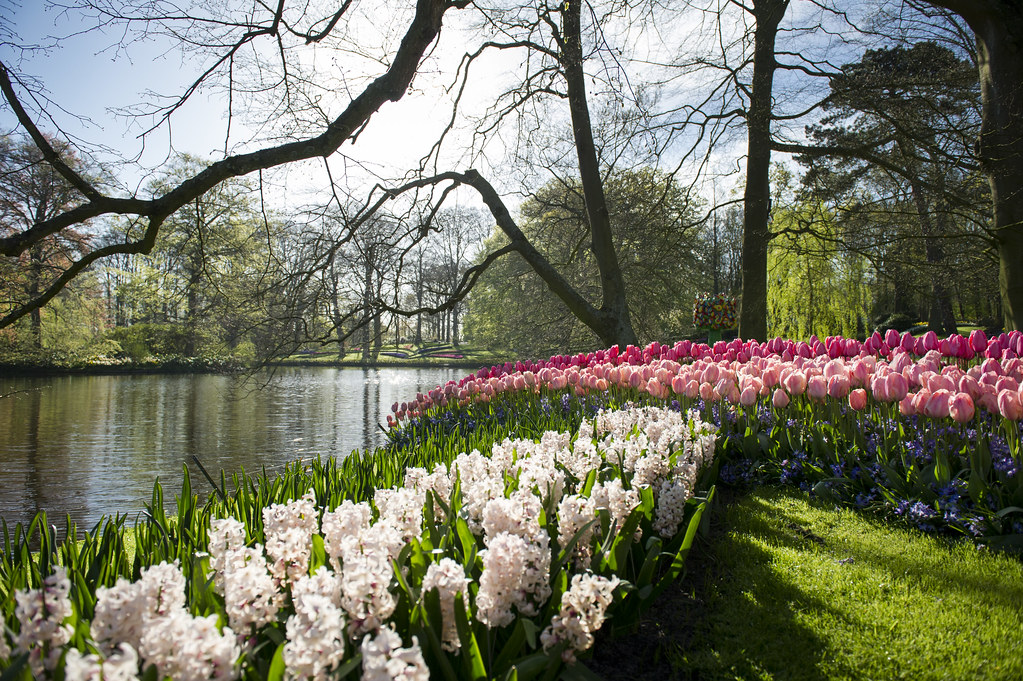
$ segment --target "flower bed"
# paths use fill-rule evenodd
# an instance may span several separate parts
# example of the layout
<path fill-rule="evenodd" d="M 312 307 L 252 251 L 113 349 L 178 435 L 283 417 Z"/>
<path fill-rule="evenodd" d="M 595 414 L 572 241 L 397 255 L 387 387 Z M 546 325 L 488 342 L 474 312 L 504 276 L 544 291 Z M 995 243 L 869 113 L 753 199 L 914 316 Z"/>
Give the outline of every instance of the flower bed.
<path fill-rule="evenodd" d="M 680 573 L 706 501 L 695 493 L 714 452 L 715 431 L 694 416 L 663 408 L 629 406 L 580 421 L 577 431 L 549 430 L 536 439 L 501 439 L 484 455 L 477 451 L 424 457 L 399 474 L 400 484 L 386 483 L 395 471 L 379 471 L 373 458 L 350 464 L 348 474 L 364 475 L 361 497 L 337 498 L 343 478 L 333 462 L 307 470 L 293 467 L 278 479 L 235 480 L 235 494 L 197 506 L 186 481 L 176 523 L 166 520 L 156 495 L 149 519 L 135 526 L 138 544 L 133 564 L 127 560 L 117 522 L 87 536 L 82 547 L 71 541 L 57 547 L 43 520 L 35 529 L 42 544 L 37 561 L 18 536 L 6 545 L 0 565 L 8 630 L 0 638 L 0 664 L 11 677 L 124 678 L 224 679 L 333 678 L 526 678 L 557 672 L 593 644 L 593 634 L 609 615 L 626 624 Z"/>
<path fill-rule="evenodd" d="M 721 428 L 726 478 L 733 481 L 770 479 L 798 485 L 851 503 L 902 516 L 922 529 L 957 531 L 984 537 L 987 542 L 1023 547 L 1023 478 L 1020 474 L 1020 420 L 1023 416 L 1023 335 L 1016 331 L 988 340 L 982 332 L 940 339 L 930 332 L 920 337 L 890 331 L 861 341 L 836 337 L 799 343 L 776 338 L 766 343 L 732 341 L 711 346 L 683 341 L 670 346 L 653 343 L 643 349 L 632 347 L 492 367 L 440 387 L 408 403 L 393 405 L 392 427 L 444 408 L 493 403 L 500 408 L 515 395 L 553 396 L 569 394 L 592 400 L 606 394 L 620 401 L 641 395 L 660 404 L 677 402 L 680 409 L 695 408 Z"/>

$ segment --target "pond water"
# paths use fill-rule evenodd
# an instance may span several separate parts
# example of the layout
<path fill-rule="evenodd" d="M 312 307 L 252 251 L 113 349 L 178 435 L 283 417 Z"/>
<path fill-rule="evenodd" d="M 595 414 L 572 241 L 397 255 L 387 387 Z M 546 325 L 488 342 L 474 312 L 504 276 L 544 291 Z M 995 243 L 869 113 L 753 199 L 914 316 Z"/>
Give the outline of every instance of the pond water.
<path fill-rule="evenodd" d="M 62 532 L 66 513 L 82 528 L 90 527 L 104 516 L 125 512 L 134 517 L 151 498 L 154 481 L 159 477 L 169 506 L 180 491 L 184 465 L 188 466 L 193 489 L 202 494 L 212 491 L 191 457 L 196 454 L 216 481 L 222 469 L 227 473 L 281 470 L 289 462 L 330 456 L 345 457 L 353 450 L 370 448 L 384 444 L 383 424 L 393 402 L 404 401 L 468 372 L 464 369 L 348 368 L 285 368 L 261 378 L 212 375 L 76 376 L 38 378 L 0 378 L 0 516 L 12 527 L 15 522 L 27 523 L 41 509 Z"/>

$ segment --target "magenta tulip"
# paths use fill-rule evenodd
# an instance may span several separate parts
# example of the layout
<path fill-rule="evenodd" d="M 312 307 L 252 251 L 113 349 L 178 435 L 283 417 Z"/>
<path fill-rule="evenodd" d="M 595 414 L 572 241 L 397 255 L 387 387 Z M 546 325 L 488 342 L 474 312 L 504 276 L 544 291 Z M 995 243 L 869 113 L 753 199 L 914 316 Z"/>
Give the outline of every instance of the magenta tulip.
<path fill-rule="evenodd" d="M 979 328 L 971 332 L 969 336 L 969 344 L 972 350 L 976 353 L 982 352 L 987 349 L 988 341 L 985 332 Z"/>

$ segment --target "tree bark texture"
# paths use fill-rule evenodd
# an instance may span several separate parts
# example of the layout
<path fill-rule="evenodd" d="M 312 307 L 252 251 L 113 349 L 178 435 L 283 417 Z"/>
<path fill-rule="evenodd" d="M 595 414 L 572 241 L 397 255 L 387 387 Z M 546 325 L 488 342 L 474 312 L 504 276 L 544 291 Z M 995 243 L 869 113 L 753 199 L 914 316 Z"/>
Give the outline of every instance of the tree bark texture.
<path fill-rule="evenodd" d="M 748 144 L 745 192 L 742 261 L 742 291 L 739 312 L 739 336 L 748 340 L 767 341 L 767 253 L 770 236 L 769 226 L 770 200 L 771 121 L 773 78 L 776 67 L 775 45 L 778 26 L 788 6 L 788 0 L 753 0 L 753 11 L 755 18 L 753 73 L 749 106 L 747 114 Z"/>
<path fill-rule="evenodd" d="M 1023 330 L 1023 4 L 1018 0 L 931 0 L 931 4 L 951 10 L 962 16 L 976 34 L 978 63 L 983 105 L 982 123 L 978 151 L 981 166 L 988 177 L 993 201 L 994 233 L 1000 264 L 999 278 L 1002 313 L 1005 328 Z"/>
<path fill-rule="evenodd" d="M 618 344 L 623 346 L 637 342 L 627 304 L 625 284 L 613 242 L 609 213 L 593 135 L 587 100 L 581 38 L 581 0 L 567 0 L 563 13 L 563 48 L 561 59 L 566 82 L 570 112 L 587 217 L 591 236 L 591 247 L 598 269 L 603 299 L 597 325 L 588 324 L 607 345 Z"/>

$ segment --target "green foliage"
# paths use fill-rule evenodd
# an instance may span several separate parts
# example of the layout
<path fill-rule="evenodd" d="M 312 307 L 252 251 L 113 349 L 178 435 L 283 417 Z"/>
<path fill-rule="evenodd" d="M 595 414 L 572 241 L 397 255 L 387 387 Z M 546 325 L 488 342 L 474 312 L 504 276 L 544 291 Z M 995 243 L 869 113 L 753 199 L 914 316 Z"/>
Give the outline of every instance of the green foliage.
<path fill-rule="evenodd" d="M 627 288 L 627 304 L 638 337 L 648 340 L 676 335 L 691 328 L 691 299 L 700 286 L 695 221 L 691 199 L 668 177 L 648 167 L 640 170 L 612 173 L 605 182 L 616 253 Z M 557 351 L 592 349 L 597 341 L 592 332 L 576 319 L 521 257 L 511 253 L 490 266 L 471 294 L 465 322 L 467 338 L 488 347 L 512 349 L 517 356 L 547 356 Z M 551 181 L 521 206 L 519 225 L 525 235 L 579 293 L 597 307 L 602 304 L 598 274 L 593 255 L 587 245 L 590 239 L 582 196 L 578 181 Z M 486 242 L 486 253 L 506 245 L 509 241 L 499 230 Z"/>
<path fill-rule="evenodd" d="M 808 338 L 814 334 L 822 338 L 829 335 L 862 336 L 869 316 L 873 281 L 868 262 L 857 254 L 839 249 L 837 245 L 837 227 L 832 213 L 818 205 L 802 205 L 791 209 L 776 211 L 773 216 L 773 229 L 777 235 L 770 244 L 768 254 L 768 318 L 770 335 L 791 338 Z"/>

